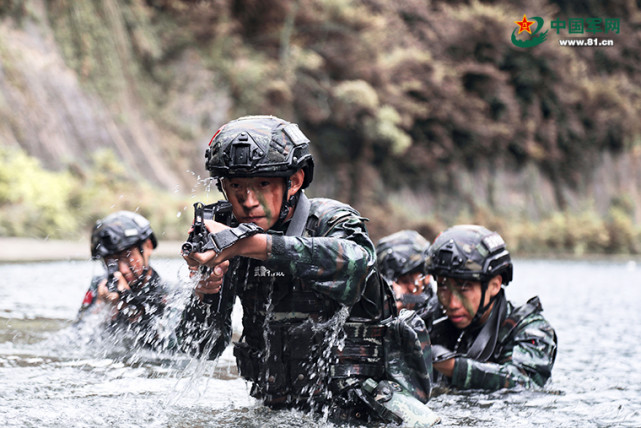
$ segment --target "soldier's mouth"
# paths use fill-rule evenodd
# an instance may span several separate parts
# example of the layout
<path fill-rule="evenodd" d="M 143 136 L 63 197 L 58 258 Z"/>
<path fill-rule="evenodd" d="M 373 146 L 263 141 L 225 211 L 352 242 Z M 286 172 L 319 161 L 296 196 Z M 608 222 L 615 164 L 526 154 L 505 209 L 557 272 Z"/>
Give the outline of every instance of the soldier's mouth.
<path fill-rule="evenodd" d="M 465 320 L 465 316 L 463 315 L 459 315 L 449 314 L 448 316 L 451 322 L 457 324 L 455 323 L 459 323 Z"/>
<path fill-rule="evenodd" d="M 266 218 L 263 216 L 249 216 L 247 217 L 243 217 L 242 222 L 250 222 L 255 223 L 260 220 Z"/>

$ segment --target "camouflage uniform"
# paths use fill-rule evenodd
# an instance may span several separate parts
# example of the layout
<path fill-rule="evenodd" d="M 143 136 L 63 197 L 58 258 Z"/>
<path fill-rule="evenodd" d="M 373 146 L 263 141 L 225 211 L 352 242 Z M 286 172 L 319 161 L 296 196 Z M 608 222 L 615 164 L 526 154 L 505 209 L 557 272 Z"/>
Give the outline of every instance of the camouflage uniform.
<path fill-rule="evenodd" d="M 129 294 L 128 299 L 144 310 L 143 315 L 135 321 L 130 321 L 121 311 L 108 323 L 108 330 L 115 332 L 126 331 L 140 345 L 157 348 L 160 344 L 154 321 L 159 317 L 163 316 L 166 307 L 167 285 L 153 268 L 151 276 L 144 285 Z M 86 293 L 76 319 L 76 323 L 81 322 L 95 308 L 98 292 L 98 285 L 108 277 L 104 275 L 98 275 L 93 277 L 89 288 Z"/>
<path fill-rule="evenodd" d="M 508 301 L 500 315 L 500 325 L 496 344 L 490 358 L 483 362 L 470 358 L 465 355 L 482 329 L 458 330 L 446 317 L 435 324 L 430 334 L 433 345 L 441 345 L 462 355 L 456 357 L 453 375 L 449 382 L 452 386 L 462 389 L 479 389 L 494 390 L 519 386 L 527 388 L 543 386 L 550 377 L 556 355 L 557 341 L 555 331 L 541 314 L 542 308 L 538 297 L 533 297 L 527 304 L 516 308 Z M 501 308 L 496 301 L 494 309 Z"/>
<path fill-rule="evenodd" d="M 251 394 L 273 408 L 329 409 L 330 418 L 344 421 L 379 419 L 397 421 L 412 409 L 415 415 L 429 409 L 423 404 L 429 398 L 431 365 L 429 338 L 422 320 L 396 318 L 391 290 L 376 270 L 376 253 L 360 214 L 349 206 L 330 199 L 307 199 L 301 190 L 291 197 L 287 195 L 292 174 L 304 170 L 303 190 L 312 181 L 314 164 L 309 148 L 309 141 L 296 125 L 271 116 L 250 116 L 230 122 L 216 132 L 206 153 L 206 166 L 222 192 L 221 180 L 236 177 L 284 177 L 285 190 L 278 219 L 265 233 L 271 234 L 271 247 L 265 261 L 239 256 L 231 259 L 220 293 L 206 295 L 202 301 L 194 297 L 185 309 L 178 333 L 184 350 L 216 359 L 231 341 L 231 312 L 237 296 L 243 307 L 243 331 L 241 339 L 234 343 L 234 351 L 241 376 L 252 382 Z M 398 394 L 398 413 L 391 412 L 372 395 L 378 385 L 392 398 L 391 388 L 382 382 L 386 378 L 396 381 L 388 384 L 409 391 L 405 401 Z M 393 341 L 404 341 L 405 348 L 397 348 L 388 353 L 395 355 L 402 349 L 411 350 L 391 362 L 385 360 L 385 351 Z M 304 224 L 304 230 L 290 233 L 290 226 Z M 290 207 L 294 208 L 292 220 L 286 220 Z M 362 387 L 364 380 L 369 380 L 367 389 Z M 424 341 L 417 339 L 422 332 Z"/>
<path fill-rule="evenodd" d="M 426 271 L 425 262 L 430 244 L 426 239 L 417 232 L 412 230 L 402 230 L 380 239 L 376 246 L 378 266 L 382 274 L 388 282 L 395 282 L 400 277 L 407 274 L 418 272 L 425 275 Z M 418 294 L 412 294 L 408 293 L 395 297 L 401 303 L 403 308 L 414 310 L 419 314 L 429 328 L 432 321 L 431 316 L 439 302 L 431 286 L 426 285 L 422 293 Z"/>
<path fill-rule="evenodd" d="M 469 283 L 480 283 L 480 295 L 479 306 L 473 314 L 471 322 L 462 329 L 455 326 L 447 317 L 436 320 L 430 333 L 435 361 L 443 361 L 454 358 L 454 367 L 450 384 L 462 389 L 482 389 L 493 390 L 517 386 L 528 387 L 543 386 L 550 377 L 557 351 L 557 338 L 554 330 L 541 314 L 542 310 L 538 297 L 532 298 L 526 305 L 516 308 L 506 300 L 504 287 L 509 284 L 513 276 L 513 267 L 510 255 L 503 240 L 499 234 L 477 225 L 457 225 L 441 233 L 430 248 L 426 264 L 428 272 L 433 275 L 438 284 L 437 294 L 444 293 L 441 305 L 451 305 L 452 280 L 462 287 Z M 485 296 L 491 280 L 501 277 L 500 289 L 486 301 Z M 463 291 L 456 291 L 458 302 L 464 302 Z M 439 306 L 435 312 L 440 312 L 443 306 Z"/>
<path fill-rule="evenodd" d="M 126 307 L 120 309 L 109 323 L 109 330 L 120 335 L 124 333 L 138 344 L 155 347 L 160 345 L 159 333 L 156 329 L 155 320 L 163 315 L 166 305 L 167 285 L 151 267 L 145 266 L 139 278 L 130 284 L 131 289 L 124 292 L 117 290 L 115 275 L 119 268 L 117 262 L 109 259 L 115 255 L 137 247 L 142 255 L 144 251 L 143 243 L 149 240 L 154 249 L 158 243 L 148 220 L 139 214 L 128 211 L 118 211 L 98 220 L 92 229 L 91 242 L 91 250 L 92 258 L 105 261 L 106 274 L 94 276 L 78 313 L 76 323 L 82 321 L 95 307 L 98 297 L 98 287 L 102 281 L 107 280 L 107 290 L 120 293 L 119 303 L 127 303 Z M 149 274 L 149 278 L 142 282 Z"/>
<path fill-rule="evenodd" d="M 347 378 L 373 378 L 378 381 L 384 377 L 382 342 L 384 329 L 378 322 L 390 316 L 385 289 L 375 270 L 374 248 L 367 234 L 362 217 L 351 207 L 329 199 L 312 199 L 306 230 L 302 237 L 285 236 L 272 230 L 272 250 L 267 260 L 263 261 L 241 257 L 232 258 L 221 293 L 214 295 L 205 304 L 194 298 L 186 310 L 180 332 L 188 349 L 198 352 L 206 351 L 211 359 L 219 356 L 231 339 L 231 313 L 236 295 L 240 298 L 243 309 L 243 341 L 234 344 L 241 374 L 253 383 L 252 394 L 271 405 L 288 404 L 304 405 L 311 395 L 326 400 L 328 379 L 333 393 L 338 393 Z M 346 308 L 342 321 L 340 307 Z M 342 350 L 336 349 L 342 341 Z"/>

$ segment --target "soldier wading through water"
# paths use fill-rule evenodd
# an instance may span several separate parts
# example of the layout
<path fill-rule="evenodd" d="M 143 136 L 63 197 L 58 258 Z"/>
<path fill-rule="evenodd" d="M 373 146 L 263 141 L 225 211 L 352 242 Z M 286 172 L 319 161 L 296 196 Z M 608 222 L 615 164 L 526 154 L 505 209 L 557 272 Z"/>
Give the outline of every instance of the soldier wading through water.
<path fill-rule="evenodd" d="M 427 261 L 427 270 L 437 282 L 437 296 L 445 316 L 435 321 L 430 334 L 433 345 L 435 373 L 439 373 L 448 384 L 460 389 L 481 389 L 492 390 L 515 387 L 542 387 L 550 377 L 557 350 L 557 338 L 554 330 L 542 315 L 543 309 L 538 297 L 533 297 L 523 306 L 515 307 L 506 299 L 504 289 L 512 280 L 513 267 L 510 255 L 503 240 L 499 234 L 477 225 L 458 225 L 446 230 L 439 235 L 430 248 Z"/>
<path fill-rule="evenodd" d="M 399 310 L 403 308 L 414 310 L 422 317 L 429 329 L 431 325 L 431 316 L 438 303 L 433 289 L 430 283 L 430 277 L 427 273 L 425 263 L 430 244 L 426 239 L 417 232 L 412 230 L 402 230 L 380 239 L 376 247 L 379 271 L 392 285 L 396 300 L 396 305 Z"/>
<path fill-rule="evenodd" d="M 163 330 L 157 321 L 165 313 L 168 286 L 150 264 L 151 256 L 158 243 L 148 220 L 139 214 L 128 211 L 118 211 L 96 222 L 91 235 L 91 258 L 103 260 L 106 274 L 95 276 L 85 295 L 77 319 L 77 323 L 85 321 L 90 314 L 96 314 L 105 309 L 109 309 L 107 329 L 118 340 L 126 340 L 130 348 L 140 345 L 157 349 L 165 349 L 169 344 L 171 334 Z"/>
<path fill-rule="evenodd" d="M 303 191 L 313 180 L 314 165 L 307 138 L 296 125 L 272 116 L 249 116 L 227 123 L 215 133 L 206 152 L 206 167 L 231 206 L 232 215 L 227 224 L 206 220 L 208 251 L 194 252 L 184 256 L 194 274 L 200 278 L 193 298 L 184 311 L 179 333 L 184 350 L 217 359 L 231 339 L 231 311 L 237 296 L 243 307 L 243 335 L 233 346 L 240 375 L 251 383 L 251 394 L 271 408 L 292 408 L 327 412 L 332 421 L 383 421 L 415 426 L 430 426 L 439 420 L 426 405 L 430 393 L 431 359 L 429 340 L 423 321 L 411 311 L 403 317 L 397 317 L 391 290 L 376 271 L 376 253 L 360 214 L 349 206 L 331 199 L 308 199 Z M 202 274 L 203 265 L 211 269 Z"/>

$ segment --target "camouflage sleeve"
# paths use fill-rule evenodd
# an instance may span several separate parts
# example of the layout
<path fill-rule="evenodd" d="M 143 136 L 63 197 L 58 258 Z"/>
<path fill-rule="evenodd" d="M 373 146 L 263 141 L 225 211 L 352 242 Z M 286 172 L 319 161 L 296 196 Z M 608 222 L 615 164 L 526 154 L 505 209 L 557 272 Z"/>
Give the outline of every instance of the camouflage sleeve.
<path fill-rule="evenodd" d="M 334 220 L 328 223 L 318 236 L 312 237 L 273 236 L 271 251 L 266 262 L 308 282 L 316 291 L 342 304 L 350 306 L 358 301 L 368 276 L 375 265 L 376 257 L 375 248 L 368 235 L 362 218 L 350 211 L 339 216 L 333 216 Z"/>
<path fill-rule="evenodd" d="M 195 356 L 207 355 L 207 359 L 217 359 L 231 341 L 232 331 L 231 315 L 235 298 L 235 290 L 230 280 L 226 280 L 221 293 L 206 297 L 207 303 L 202 303 L 198 297 L 193 295 L 183 311 L 181 319 L 176 331 L 176 336 L 182 351 Z"/>
<path fill-rule="evenodd" d="M 540 314 L 534 314 L 524 320 L 516 332 L 503 347 L 498 363 L 484 363 L 462 357 L 456 358 L 452 381 L 452 385 L 462 389 L 478 389 L 495 390 L 503 388 L 509 388 L 519 385 L 527 388 L 542 387 L 551 375 L 551 371 L 556 357 L 557 339 L 554 330 Z"/>

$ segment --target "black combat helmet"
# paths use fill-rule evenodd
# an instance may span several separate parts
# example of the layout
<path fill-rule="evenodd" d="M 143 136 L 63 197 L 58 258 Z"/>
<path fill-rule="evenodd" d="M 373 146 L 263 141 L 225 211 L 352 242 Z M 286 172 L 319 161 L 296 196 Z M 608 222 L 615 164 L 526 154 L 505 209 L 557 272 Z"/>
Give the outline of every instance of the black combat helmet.
<path fill-rule="evenodd" d="M 119 211 L 97 221 L 92 231 L 91 240 L 91 253 L 93 258 L 105 257 L 125 250 L 135 245 L 141 245 L 146 239 L 150 238 L 154 249 L 157 245 L 157 241 L 149 222 L 146 218 L 136 213 L 128 211 Z"/>
<path fill-rule="evenodd" d="M 309 146 L 310 141 L 300 130 L 297 125 L 273 116 L 246 116 L 230 122 L 219 129 L 212 138 L 205 155 L 206 159 L 206 166 L 213 178 L 262 176 L 267 177 L 283 177 L 288 178 L 298 170 L 303 168 L 305 176 L 302 188 L 306 188 L 312 182 L 314 165 Z"/>
<path fill-rule="evenodd" d="M 440 276 L 472 281 L 479 281 L 481 285 L 481 297 L 478 308 L 471 322 L 471 326 L 478 324 L 483 315 L 500 293 L 492 297 L 486 305 L 483 304 L 490 280 L 497 275 L 501 275 L 503 284 L 508 285 L 513 276 L 513 266 L 504 241 L 499 234 L 477 225 L 457 225 L 446 230 L 437 237 L 429 250 L 426 264 L 427 272 L 435 277 L 439 281 Z"/>
<path fill-rule="evenodd" d="M 387 236 L 379 240 L 376 247 L 378 265 L 381 273 L 388 281 L 395 281 L 401 276 L 409 273 L 416 272 L 426 273 L 425 264 L 430 243 L 416 231 L 410 230 L 403 230 Z"/>
<path fill-rule="evenodd" d="M 513 268 L 510 255 L 506 248 L 505 242 L 499 234 L 477 225 L 458 225 L 450 228 L 441 233 L 430 247 L 426 264 L 428 273 L 434 275 L 481 282 L 486 284 L 490 279 L 497 275 L 501 275 L 503 284 L 507 285 L 512 280 Z"/>

